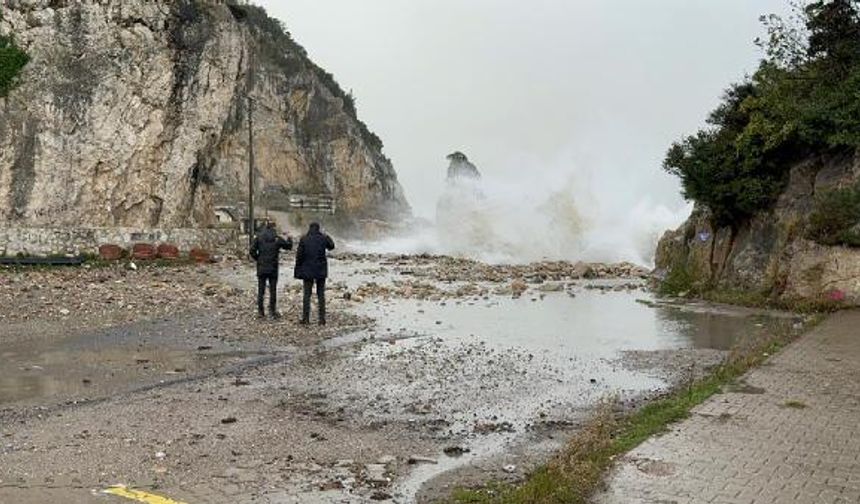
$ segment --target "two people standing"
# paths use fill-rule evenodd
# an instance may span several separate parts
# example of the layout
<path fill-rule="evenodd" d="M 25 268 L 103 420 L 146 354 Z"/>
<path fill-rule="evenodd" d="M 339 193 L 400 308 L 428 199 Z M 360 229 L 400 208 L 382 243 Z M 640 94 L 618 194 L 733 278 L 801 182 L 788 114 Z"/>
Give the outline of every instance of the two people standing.
<path fill-rule="evenodd" d="M 319 314 L 319 325 L 326 325 L 325 298 L 325 285 L 328 274 L 327 259 L 327 251 L 335 249 L 333 239 L 321 231 L 318 223 L 311 223 L 307 233 L 299 241 L 296 253 L 294 277 L 303 281 L 303 303 L 301 324 L 308 324 L 310 320 L 310 302 L 314 285 L 316 286 Z M 283 239 L 276 234 L 274 223 L 269 223 L 266 227 L 253 241 L 250 252 L 251 257 L 257 262 L 258 288 L 258 317 L 265 318 L 264 303 L 266 284 L 270 292 L 269 313 L 274 320 L 281 317 L 277 310 L 277 286 L 279 271 L 280 250 L 292 250 L 292 238 Z"/>

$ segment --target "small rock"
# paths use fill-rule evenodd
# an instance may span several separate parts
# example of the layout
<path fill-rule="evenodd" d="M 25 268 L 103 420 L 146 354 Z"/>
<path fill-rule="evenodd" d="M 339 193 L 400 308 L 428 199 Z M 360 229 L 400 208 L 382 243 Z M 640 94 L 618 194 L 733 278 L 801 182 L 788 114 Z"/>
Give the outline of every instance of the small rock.
<path fill-rule="evenodd" d="M 389 484 L 390 480 L 386 475 L 387 467 L 382 464 L 367 464 L 365 467 L 366 478 L 369 483 L 374 486 L 384 486 Z"/>
<path fill-rule="evenodd" d="M 516 470 L 517 469 L 515 465 L 511 464 L 509 465 L 505 465 L 503 468 L 504 471 L 508 473 L 514 473 Z"/>
<path fill-rule="evenodd" d="M 238 422 L 236 421 L 238 420 L 234 417 L 225 417 L 227 418 L 223 418 L 221 421 L 222 424 L 230 424 Z"/>
<path fill-rule="evenodd" d="M 564 290 L 564 285 L 560 283 L 545 283 L 538 286 L 538 290 L 542 292 L 559 292 Z"/>
<path fill-rule="evenodd" d="M 410 456 L 407 462 L 410 465 L 425 464 L 423 463 L 430 464 L 437 464 L 436 460 L 432 458 L 414 455 Z"/>
<path fill-rule="evenodd" d="M 339 480 L 330 480 L 319 485 L 319 489 L 322 491 L 339 490 L 344 488 L 343 483 Z"/>
<path fill-rule="evenodd" d="M 528 288 L 527 284 L 521 280 L 516 280 L 512 282 L 510 288 L 513 295 L 517 297 L 521 296 L 523 292 L 525 292 Z"/>
<path fill-rule="evenodd" d="M 447 455 L 451 457 L 458 457 L 470 452 L 470 449 L 464 447 L 458 446 L 452 446 L 444 448 L 443 452 Z"/>

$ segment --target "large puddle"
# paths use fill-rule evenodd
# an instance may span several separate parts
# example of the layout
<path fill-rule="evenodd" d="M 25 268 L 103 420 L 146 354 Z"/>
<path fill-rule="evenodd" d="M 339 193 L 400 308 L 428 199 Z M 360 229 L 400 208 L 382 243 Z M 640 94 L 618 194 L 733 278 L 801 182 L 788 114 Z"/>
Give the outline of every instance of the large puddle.
<path fill-rule="evenodd" d="M 464 440 L 467 455 L 455 457 L 432 453 L 435 463 L 415 466 L 397 488 L 398 501 L 412 502 L 423 484 L 445 472 L 492 457 L 499 458 L 524 442 L 537 443 L 535 433 L 550 424 L 579 420 L 605 398 L 631 399 L 664 390 L 681 370 L 667 371 L 675 354 L 684 354 L 678 365 L 713 365 L 741 338 L 753 337 L 787 315 L 704 305 L 663 305 L 644 289 L 614 288 L 625 282 L 582 282 L 568 283 L 561 292 L 543 292 L 535 286 L 518 299 L 495 295 L 432 301 L 409 299 L 373 299 L 355 307 L 358 313 L 376 319 L 376 327 L 327 342 L 334 347 L 361 341 L 366 342 L 342 371 L 353 377 L 352 383 L 340 383 L 331 394 L 355 397 L 364 394 L 393 399 L 377 409 L 372 398 L 366 403 L 365 416 L 412 422 L 444 420 L 445 432 L 439 437 Z M 351 286 L 370 280 L 383 284 L 397 277 L 354 269 L 342 272 Z M 644 362 L 628 362 L 632 355 L 645 356 Z M 408 406 L 398 409 L 390 403 Z"/>
<path fill-rule="evenodd" d="M 374 318 L 378 323 L 377 333 L 411 333 L 442 338 L 447 341 L 480 340 L 497 347 L 518 347 L 540 352 L 550 352 L 558 357 L 584 358 L 612 356 L 623 350 L 657 350 L 677 348 L 703 348 L 725 350 L 731 348 L 738 335 L 755 324 L 753 318 L 743 313 L 692 311 L 683 307 L 654 305 L 650 295 L 643 292 L 605 292 L 581 290 L 573 296 L 566 294 L 545 294 L 543 299 L 494 297 L 490 299 L 431 302 L 414 300 L 383 300 L 362 306 L 358 312 Z"/>
<path fill-rule="evenodd" d="M 197 373 L 208 371 L 226 364 L 259 355 L 258 351 L 232 348 L 214 339 L 190 338 L 187 333 L 194 330 L 194 322 L 180 327 L 169 321 L 147 321 L 98 330 L 65 330 L 55 327 L 51 333 L 42 332 L 28 324 L 19 324 L 5 328 L 7 341 L 0 341 L 0 407 L 14 403 L 19 406 L 57 402 L 66 403 L 89 400 L 137 389 L 183 380 Z"/>

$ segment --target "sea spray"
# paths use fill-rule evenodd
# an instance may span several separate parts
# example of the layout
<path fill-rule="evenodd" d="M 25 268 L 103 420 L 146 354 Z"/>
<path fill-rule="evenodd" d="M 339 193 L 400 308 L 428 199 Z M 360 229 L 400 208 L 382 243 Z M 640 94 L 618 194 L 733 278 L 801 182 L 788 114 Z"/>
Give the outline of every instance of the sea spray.
<path fill-rule="evenodd" d="M 647 266 L 651 266 L 657 240 L 665 230 L 676 227 L 685 219 L 691 210 L 688 206 L 672 209 L 652 201 L 648 195 L 628 198 L 629 188 L 621 192 L 618 185 L 608 184 L 605 177 L 583 170 L 553 170 L 535 176 L 525 169 L 520 176 L 482 177 L 464 155 L 458 152 L 447 157 L 451 161 L 445 186 L 437 201 L 435 220 L 415 225 L 406 233 L 379 241 L 349 244 L 351 249 L 363 252 L 413 254 L 426 253 L 467 257 L 491 263 L 524 263 L 547 259 L 556 260 L 607 262 L 628 261 Z"/>

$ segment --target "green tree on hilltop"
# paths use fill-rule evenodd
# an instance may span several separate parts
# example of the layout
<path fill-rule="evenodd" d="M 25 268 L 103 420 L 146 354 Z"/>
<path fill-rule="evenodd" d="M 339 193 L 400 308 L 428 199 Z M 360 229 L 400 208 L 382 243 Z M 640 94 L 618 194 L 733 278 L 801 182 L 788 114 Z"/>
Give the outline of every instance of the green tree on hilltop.
<path fill-rule="evenodd" d="M 797 9 L 802 25 L 787 23 L 775 16 L 764 17 L 769 39 L 763 44 L 767 55 L 757 71 L 746 81 L 727 89 L 720 106 L 708 116 L 708 127 L 672 145 L 664 162 L 664 168 L 681 179 L 685 197 L 709 209 L 716 225 L 737 226 L 750 217 L 772 205 L 784 187 L 791 164 L 806 154 L 860 148 L 860 0 L 821 0 Z"/>

